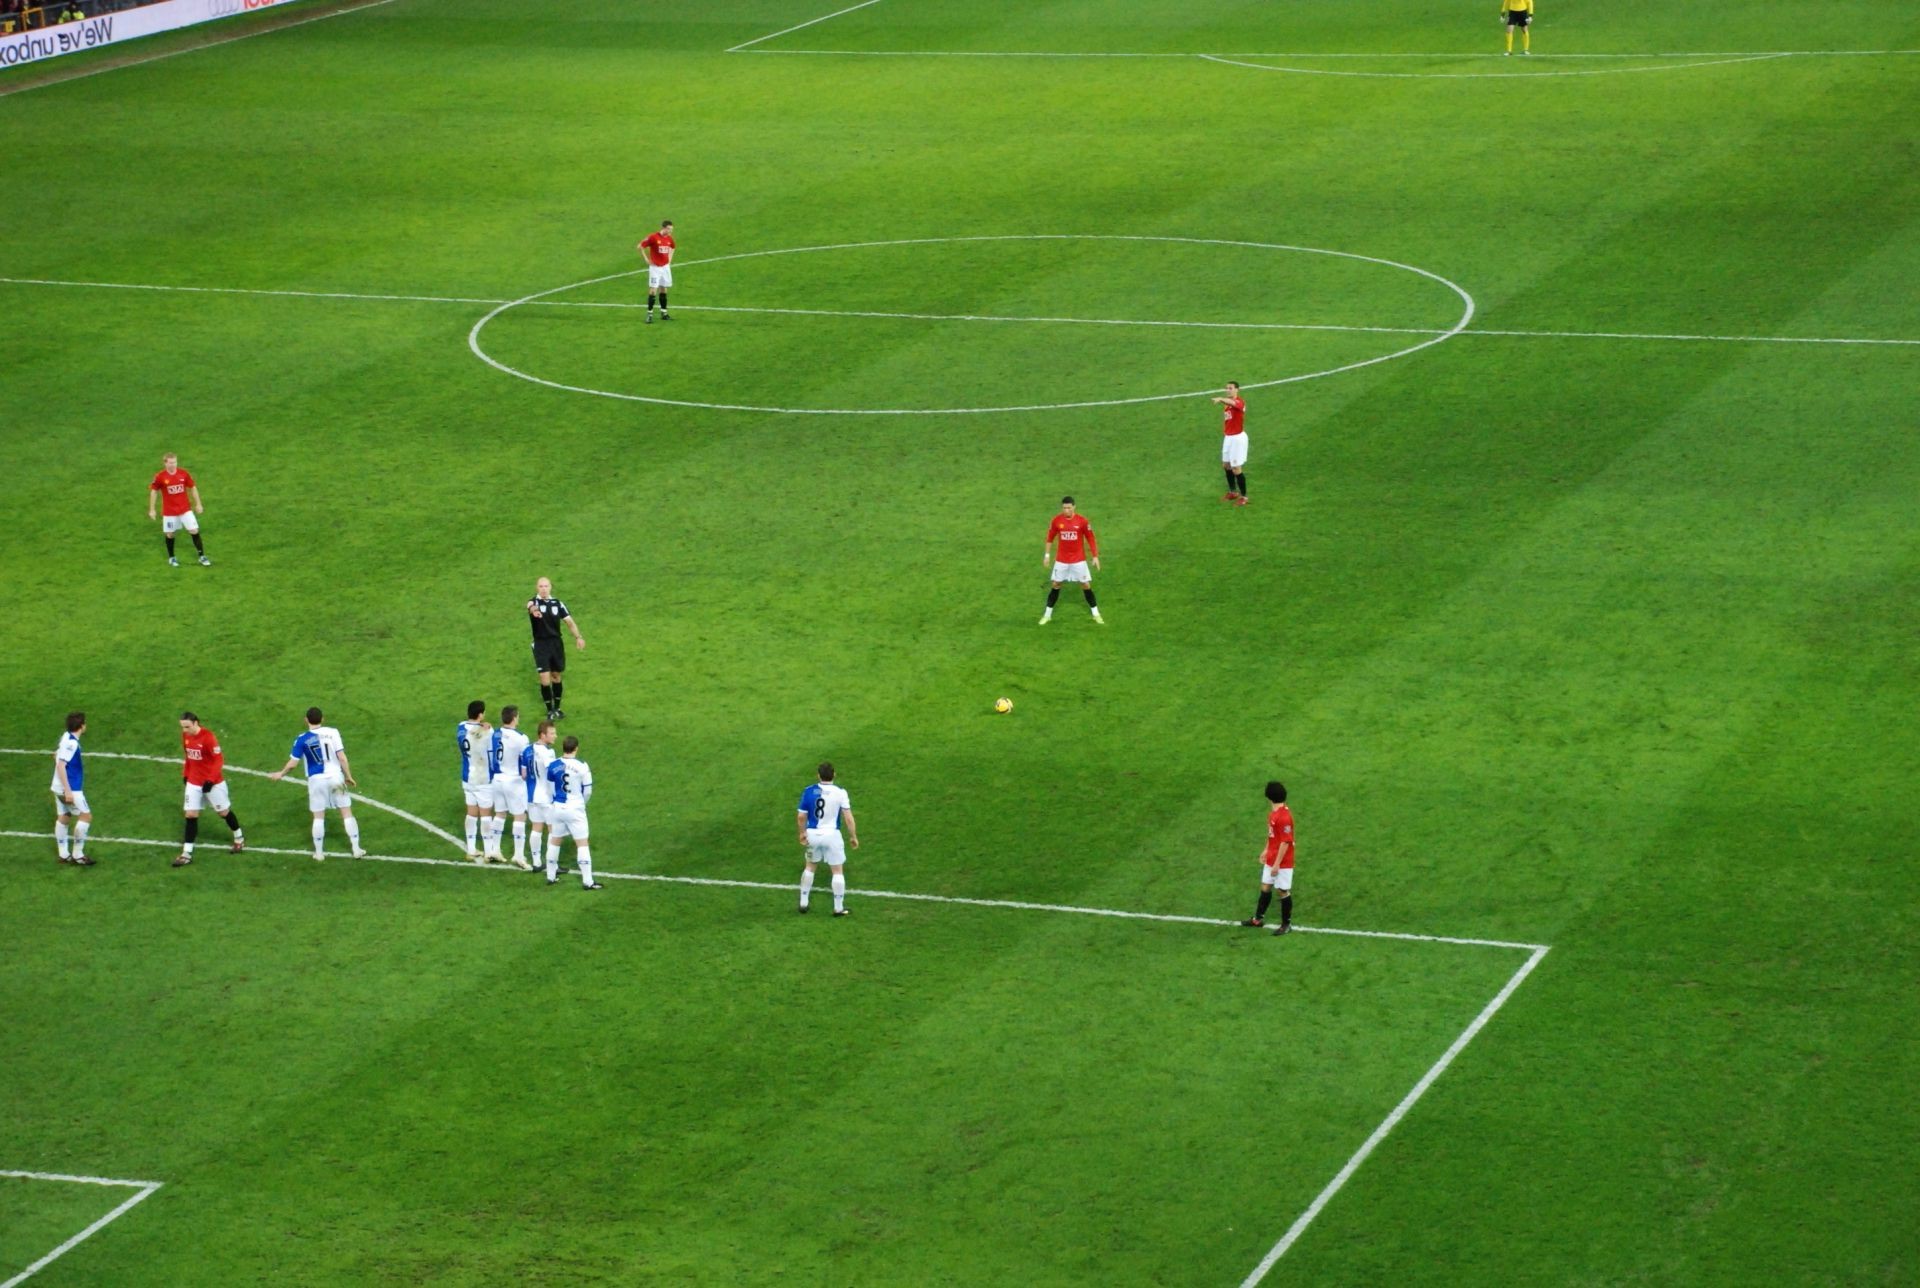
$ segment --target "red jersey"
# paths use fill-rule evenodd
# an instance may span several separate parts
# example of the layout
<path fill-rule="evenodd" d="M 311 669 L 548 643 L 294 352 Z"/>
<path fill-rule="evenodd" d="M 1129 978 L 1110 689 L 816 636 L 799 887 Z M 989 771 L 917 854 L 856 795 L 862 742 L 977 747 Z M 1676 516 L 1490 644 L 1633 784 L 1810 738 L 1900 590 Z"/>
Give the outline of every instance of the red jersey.
<path fill-rule="evenodd" d="M 1244 433 L 1244 422 L 1245 404 L 1244 400 L 1236 397 L 1227 400 L 1224 404 L 1224 420 L 1223 431 L 1227 437 Z"/>
<path fill-rule="evenodd" d="M 665 267 L 670 263 L 676 243 L 670 233 L 656 232 L 643 239 L 640 244 L 649 263 L 656 267 Z"/>
<path fill-rule="evenodd" d="M 1089 523 L 1082 515 L 1055 515 L 1049 527 L 1047 539 L 1050 544 L 1057 540 L 1056 561 L 1067 564 L 1085 562 L 1089 554 L 1098 557 L 1097 543 Z"/>
<path fill-rule="evenodd" d="M 1294 824 L 1288 804 L 1282 803 L 1275 806 L 1270 813 L 1268 823 L 1268 838 L 1262 857 L 1263 865 L 1283 869 L 1292 869 L 1294 865 Z"/>
<path fill-rule="evenodd" d="M 190 508 L 189 490 L 196 486 L 189 472 L 182 469 L 169 472 L 163 471 L 156 474 L 150 486 L 150 492 L 160 492 L 163 515 L 176 516 L 186 514 Z"/>
<path fill-rule="evenodd" d="M 196 735 L 183 733 L 184 777 L 186 782 L 203 786 L 211 786 L 222 781 L 224 764 L 223 753 L 216 735 L 203 726 Z"/>

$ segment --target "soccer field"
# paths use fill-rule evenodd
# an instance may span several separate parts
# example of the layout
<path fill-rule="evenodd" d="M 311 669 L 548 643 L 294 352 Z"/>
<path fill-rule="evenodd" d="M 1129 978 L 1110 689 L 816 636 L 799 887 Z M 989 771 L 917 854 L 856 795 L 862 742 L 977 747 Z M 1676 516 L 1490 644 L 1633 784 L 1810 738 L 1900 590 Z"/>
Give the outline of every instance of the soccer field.
<path fill-rule="evenodd" d="M 0 659 L 0 1284 L 576 1284 L 1909 1283 L 1920 1281 L 1916 847 L 1920 612 L 1920 10 L 1901 2 L 1540 0 L 1529 55 L 1506 57 L 1493 3 L 1268 4 L 1245 0 L 786 0 L 394 0 L 297 6 L 3 73 L 0 438 L 21 498 L 5 565 L 20 604 Z M 593 767 L 595 891 L 465 862 L 454 728 L 471 698 L 539 713 L 522 605 L 545 574 L 578 618 L 562 723 Z M 304 793 L 271 781 L 312 703 L 345 735 L 370 861 L 309 859 Z M 830 757 L 860 817 L 847 919 L 794 915 L 793 800 Z M 222 739 L 252 854 L 231 857 L 211 816 L 191 868 L 167 866 L 180 838 L 178 715 L 191 707 Z M 1270 778 L 1285 780 L 1299 824 L 1298 935 L 1246 930 Z M 63 717 L 83 709 L 95 868 L 55 863 L 47 785 Z M 1069 491 L 1100 538 L 1099 626 L 1070 586 L 1045 629 L 1041 536 Z M 168 567 L 145 493 L 167 450 L 196 475 L 210 567 Z M 1216 392 L 1246 386 L 1249 505 L 1223 505 Z M 648 324 L 637 239 L 674 220 L 673 321 Z"/>

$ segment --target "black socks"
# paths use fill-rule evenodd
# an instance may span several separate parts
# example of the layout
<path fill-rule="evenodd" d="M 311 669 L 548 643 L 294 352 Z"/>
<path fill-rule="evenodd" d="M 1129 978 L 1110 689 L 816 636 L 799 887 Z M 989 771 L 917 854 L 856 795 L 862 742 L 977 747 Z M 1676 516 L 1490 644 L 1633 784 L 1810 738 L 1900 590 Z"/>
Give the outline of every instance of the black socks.
<path fill-rule="evenodd" d="M 659 294 L 660 307 L 663 314 L 668 310 L 668 291 L 662 290 Z"/>
<path fill-rule="evenodd" d="M 647 298 L 647 308 L 650 314 L 655 307 L 656 299 L 655 293 L 649 292 Z"/>
<path fill-rule="evenodd" d="M 223 818 L 231 832 L 238 833 L 241 829 L 241 825 L 236 812 L 230 810 Z"/>
<path fill-rule="evenodd" d="M 175 557 L 175 548 L 176 540 L 175 536 L 169 534 L 165 536 L 165 544 L 169 558 Z"/>
<path fill-rule="evenodd" d="M 1290 925 L 1293 899 L 1289 893 L 1281 898 L 1281 923 L 1283 927 Z"/>
<path fill-rule="evenodd" d="M 1245 497 L 1247 493 L 1246 479 L 1243 471 L 1234 475 L 1235 485 L 1240 496 Z"/>
<path fill-rule="evenodd" d="M 184 820 L 183 844 L 192 845 L 197 839 L 199 821 L 197 817 L 189 817 Z"/>
<path fill-rule="evenodd" d="M 1255 915 L 1255 919 L 1264 919 L 1272 900 L 1272 887 L 1262 887 Z"/>
<path fill-rule="evenodd" d="M 550 715 L 555 705 L 555 699 L 552 685 L 543 683 L 539 686 L 545 708 Z"/>
<path fill-rule="evenodd" d="M 1050 610 L 1056 605 L 1060 592 L 1058 587 L 1052 587 L 1049 591 L 1046 602 L 1046 606 Z"/>
<path fill-rule="evenodd" d="M 563 682 L 557 681 L 552 684 L 552 705 L 557 710 L 562 706 L 563 696 Z"/>
<path fill-rule="evenodd" d="M 201 536 L 198 532 L 190 532 L 190 537 L 198 553 L 204 555 L 204 547 Z"/>
<path fill-rule="evenodd" d="M 1086 601 L 1090 608 L 1097 608 L 1097 602 L 1094 591 L 1088 586 L 1082 589 Z"/>

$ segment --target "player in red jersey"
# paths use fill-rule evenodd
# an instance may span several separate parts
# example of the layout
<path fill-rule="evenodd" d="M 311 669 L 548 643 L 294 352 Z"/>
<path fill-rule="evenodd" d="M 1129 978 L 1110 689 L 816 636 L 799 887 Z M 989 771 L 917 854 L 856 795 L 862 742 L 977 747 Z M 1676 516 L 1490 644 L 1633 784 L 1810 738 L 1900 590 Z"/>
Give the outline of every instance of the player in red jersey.
<path fill-rule="evenodd" d="M 641 240 L 635 247 L 648 261 L 648 289 L 646 323 L 652 323 L 656 294 L 662 322 L 671 320 L 668 310 L 668 292 L 672 285 L 671 263 L 676 245 L 672 232 L 673 224 L 671 220 L 665 220 L 658 231 Z"/>
<path fill-rule="evenodd" d="M 1090 556 L 1092 568 L 1097 570 L 1100 565 L 1097 541 L 1087 519 L 1077 514 L 1074 498 L 1066 495 L 1062 500 L 1060 513 L 1053 518 L 1048 530 L 1043 565 L 1051 567 L 1051 583 L 1043 615 L 1039 622 L 1043 626 L 1049 623 L 1063 582 L 1080 583 L 1094 622 L 1104 624 L 1091 583 L 1088 561 Z"/>
<path fill-rule="evenodd" d="M 197 837 L 199 817 L 203 806 L 210 805 L 232 831 L 231 853 L 241 853 L 245 847 L 244 836 L 236 813 L 231 809 L 228 789 L 224 779 L 224 757 L 217 736 L 202 726 L 194 712 L 186 711 L 180 717 L 184 762 L 184 827 L 182 852 L 173 860 L 172 867 L 190 865 Z"/>
<path fill-rule="evenodd" d="M 1228 381 L 1223 395 L 1211 400 L 1224 408 L 1222 459 L 1228 489 L 1222 500 L 1241 505 L 1247 505 L 1246 483 L 1244 472 L 1248 449 L 1248 442 L 1244 427 L 1245 405 L 1237 382 Z"/>
<path fill-rule="evenodd" d="M 198 562 L 204 566 L 211 566 L 200 535 L 196 515 L 205 511 L 192 474 L 179 468 L 177 456 L 168 452 L 163 459 L 163 470 L 155 475 L 150 485 L 149 502 L 149 519 L 161 518 L 169 566 L 179 567 L 175 551 L 176 532 L 184 527 L 198 552 Z M 161 514 L 156 517 L 155 508 L 156 500 L 160 503 Z"/>
<path fill-rule="evenodd" d="M 1268 816 L 1268 839 L 1261 858 L 1260 896 L 1254 916 L 1241 922 L 1244 927 L 1262 927 L 1276 887 L 1281 893 L 1281 924 L 1273 930 L 1276 935 L 1290 933 L 1291 927 L 1293 869 L 1295 850 L 1294 825 L 1284 785 L 1277 781 L 1266 784 L 1265 795 L 1272 807 Z"/>

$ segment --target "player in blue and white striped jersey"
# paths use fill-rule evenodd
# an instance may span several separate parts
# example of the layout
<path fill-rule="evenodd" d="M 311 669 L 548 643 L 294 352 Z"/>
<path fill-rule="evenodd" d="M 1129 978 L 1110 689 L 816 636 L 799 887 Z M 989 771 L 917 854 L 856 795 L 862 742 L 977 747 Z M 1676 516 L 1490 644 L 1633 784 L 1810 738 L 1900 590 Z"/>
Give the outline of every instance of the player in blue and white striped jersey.
<path fill-rule="evenodd" d="M 552 801 L 548 811 L 549 831 L 546 854 L 546 877 L 549 885 L 557 882 L 559 861 L 563 837 L 571 836 L 575 844 L 577 865 L 583 887 L 592 891 L 603 887 L 593 879 L 585 805 L 593 792 L 593 779 L 589 766 L 576 756 L 580 739 L 570 735 L 561 742 L 561 756 L 547 765 L 546 780 L 551 787 Z"/>
<path fill-rule="evenodd" d="M 533 742 L 521 754 L 521 766 L 526 779 L 527 811 L 530 823 L 529 852 L 537 871 L 544 862 L 544 833 L 549 821 L 552 799 L 552 785 L 546 777 L 548 769 L 557 757 L 554 747 L 556 732 L 555 722 L 548 718 L 538 724 Z"/>
<path fill-rule="evenodd" d="M 461 758 L 461 780 L 466 809 L 465 840 L 468 860 L 483 865 L 486 860 L 479 846 L 483 821 L 491 818 L 494 800 L 493 781 L 497 767 L 493 762 L 492 726 L 483 718 L 487 704 L 476 699 L 468 704 L 467 719 L 456 724 L 455 743 Z"/>
<path fill-rule="evenodd" d="M 352 812 L 349 787 L 356 786 L 339 731 L 323 723 L 323 713 L 319 707 L 309 707 L 306 713 L 307 728 L 294 739 L 287 764 L 267 778 L 279 780 L 299 765 L 304 767 L 311 815 L 311 832 L 315 861 L 324 861 L 325 811 L 333 809 L 339 812 L 353 858 L 364 858 L 366 853 L 361 849 L 359 826 Z"/>
<path fill-rule="evenodd" d="M 56 747 L 54 772 L 51 784 L 56 814 L 55 833 L 57 855 L 60 862 L 81 866 L 93 866 L 95 861 L 86 855 L 85 846 L 92 819 L 84 788 L 84 767 L 80 739 L 86 728 L 85 713 L 75 711 L 69 714 L 65 722 L 65 730 Z"/>
<path fill-rule="evenodd" d="M 500 835 L 511 817 L 514 851 L 510 862 L 524 871 L 533 868 L 526 858 L 528 792 L 523 759 L 532 746 L 525 734 L 518 729 L 519 707 L 507 704 L 501 711 L 502 725 L 492 733 L 492 761 L 495 766 L 493 812 L 488 833 L 487 858 L 504 862 Z"/>
<path fill-rule="evenodd" d="M 806 789 L 800 797 L 796 819 L 799 841 L 806 853 L 805 865 L 800 881 L 798 911 L 808 913 L 817 864 L 824 862 L 830 867 L 834 912 L 836 917 L 849 915 L 845 906 L 846 884 L 844 875 L 845 843 L 859 849 L 856 825 L 848 793 L 834 783 L 835 770 L 830 761 L 818 765 L 818 781 Z M 839 828 L 843 819 L 848 829 L 844 843 Z"/>

